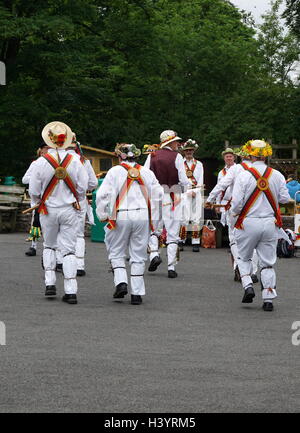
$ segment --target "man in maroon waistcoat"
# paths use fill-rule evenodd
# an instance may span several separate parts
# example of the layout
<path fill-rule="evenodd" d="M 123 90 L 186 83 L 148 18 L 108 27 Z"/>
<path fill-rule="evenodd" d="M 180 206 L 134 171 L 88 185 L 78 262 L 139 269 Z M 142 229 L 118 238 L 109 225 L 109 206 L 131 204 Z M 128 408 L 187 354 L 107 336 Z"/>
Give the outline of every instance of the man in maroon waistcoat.
<path fill-rule="evenodd" d="M 168 278 L 177 278 L 177 273 L 175 267 L 177 263 L 177 256 L 179 237 L 180 223 L 182 215 L 181 200 L 182 188 L 188 187 L 189 183 L 185 169 L 182 155 L 177 152 L 180 139 L 175 131 L 171 130 L 164 130 L 160 136 L 160 149 L 150 154 L 146 161 L 145 166 L 151 169 L 164 189 L 161 216 L 155 220 L 155 230 L 151 233 L 149 242 L 150 258 L 150 264 L 148 270 L 151 272 L 155 271 L 162 261 L 159 252 L 159 238 L 164 225 L 167 233 Z"/>

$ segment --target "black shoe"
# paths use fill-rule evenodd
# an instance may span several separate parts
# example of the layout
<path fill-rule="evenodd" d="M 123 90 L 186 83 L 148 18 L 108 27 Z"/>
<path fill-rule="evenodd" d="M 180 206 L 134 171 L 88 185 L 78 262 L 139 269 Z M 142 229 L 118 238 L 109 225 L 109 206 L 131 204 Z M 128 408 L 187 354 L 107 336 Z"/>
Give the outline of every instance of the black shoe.
<path fill-rule="evenodd" d="M 128 292 L 127 287 L 127 283 L 121 282 L 123 283 L 119 283 L 116 287 L 115 293 L 113 294 L 113 298 L 118 298 L 116 299 L 124 298 L 124 297 Z"/>
<path fill-rule="evenodd" d="M 76 294 L 66 294 L 62 297 L 62 301 L 70 304 L 77 304 L 77 298 Z"/>
<path fill-rule="evenodd" d="M 242 303 L 252 303 L 255 296 L 255 292 L 254 291 L 253 286 L 248 286 L 245 291 L 242 301 Z"/>
<path fill-rule="evenodd" d="M 25 255 L 30 256 L 36 256 L 36 249 L 32 247 L 31 246 L 28 250 L 28 251 L 25 252 Z"/>
<path fill-rule="evenodd" d="M 273 303 L 271 302 L 264 302 L 262 307 L 264 311 L 273 311 Z"/>
<path fill-rule="evenodd" d="M 238 267 L 236 267 L 234 273 L 234 281 L 242 282 L 241 281 L 240 273 Z"/>
<path fill-rule="evenodd" d="M 77 276 L 85 276 L 86 274 L 85 270 L 77 270 Z"/>
<path fill-rule="evenodd" d="M 259 282 L 258 278 L 256 274 L 252 274 L 251 277 L 253 283 L 258 283 Z"/>
<path fill-rule="evenodd" d="M 184 243 L 181 241 L 178 242 L 179 251 L 184 251 Z"/>
<path fill-rule="evenodd" d="M 47 297 L 56 296 L 56 286 L 54 285 L 48 285 L 47 287 L 46 285 L 45 296 Z"/>
<path fill-rule="evenodd" d="M 151 272 L 155 271 L 160 264 L 162 263 L 162 258 L 161 260 L 160 256 L 155 256 L 151 261 L 149 266 L 148 271 Z"/>
<path fill-rule="evenodd" d="M 195 252 L 199 252 L 200 250 L 199 245 L 194 245 L 192 251 Z"/>
<path fill-rule="evenodd" d="M 59 272 L 63 272 L 63 267 L 62 263 L 57 263 L 56 266 L 56 271 Z"/>
<path fill-rule="evenodd" d="M 131 304 L 134 305 L 140 305 L 142 302 L 142 297 L 139 295 L 131 295 Z"/>
<path fill-rule="evenodd" d="M 172 270 L 168 270 L 168 278 L 176 278 L 178 275 L 176 271 Z"/>

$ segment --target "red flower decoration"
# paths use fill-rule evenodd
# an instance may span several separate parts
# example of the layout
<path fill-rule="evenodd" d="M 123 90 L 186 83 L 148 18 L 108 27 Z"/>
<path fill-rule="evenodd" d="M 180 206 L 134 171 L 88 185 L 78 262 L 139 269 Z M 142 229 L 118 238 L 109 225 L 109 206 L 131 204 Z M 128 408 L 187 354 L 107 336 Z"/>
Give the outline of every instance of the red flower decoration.
<path fill-rule="evenodd" d="M 60 142 L 64 142 L 66 137 L 66 135 L 64 134 L 59 134 L 58 136 L 58 140 L 56 141 Z"/>
<path fill-rule="evenodd" d="M 56 143 L 59 147 L 63 146 L 64 142 L 65 142 L 66 136 L 65 134 L 59 134 L 57 137 L 57 143 Z"/>

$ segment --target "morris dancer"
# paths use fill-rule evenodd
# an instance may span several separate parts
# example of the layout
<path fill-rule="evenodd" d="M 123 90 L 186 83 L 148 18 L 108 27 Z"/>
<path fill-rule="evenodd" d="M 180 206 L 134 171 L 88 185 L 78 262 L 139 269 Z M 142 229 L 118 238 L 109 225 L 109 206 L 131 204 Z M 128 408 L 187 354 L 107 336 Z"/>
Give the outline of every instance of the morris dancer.
<path fill-rule="evenodd" d="M 85 234 L 84 236 L 86 217 L 88 222 L 92 225 L 94 225 L 94 221 L 93 214 L 92 210 L 87 198 L 79 203 L 80 209 L 78 212 L 78 228 L 76 246 L 77 272 L 77 276 L 86 276 L 85 265 Z M 98 180 L 96 176 L 93 168 L 89 160 L 84 157 L 80 144 L 76 139 L 76 134 L 74 133 L 71 145 L 67 150 L 68 153 L 80 159 L 80 161 L 85 169 L 88 177 L 88 188 L 87 192 L 93 191 L 98 185 Z M 60 250 L 60 246 L 58 247 L 56 260 L 57 258 L 56 270 L 58 271 L 62 270 L 62 259 Z"/>
<path fill-rule="evenodd" d="M 31 228 L 29 233 L 30 235 L 28 240 L 31 240 L 31 245 L 24 255 L 31 256 L 36 256 L 37 245 L 37 241 L 39 240 L 41 234 L 40 229 L 39 212 L 33 211 L 32 217 Z M 36 160 L 34 160 L 30 165 L 28 169 L 24 175 L 22 179 L 22 183 L 26 185 L 27 183 L 29 186 L 30 179 Z M 47 153 L 49 148 L 46 143 L 42 143 L 37 151 L 37 157 L 43 156 Z M 32 201 L 30 206 L 33 206 Z"/>
<path fill-rule="evenodd" d="M 114 276 L 115 291 L 113 297 L 117 299 L 123 298 L 128 292 L 128 281 L 125 262 L 127 257 L 127 248 L 129 251 L 129 260 L 131 267 L 130 281 L 131 285 L 131 304 L 138 305 L 142 303 L 142 296 L 145 295 L 144 271 L 147 258 L 147 248 L 150 231 L 152 224 L 152 205 L 161 201 L 163 191 L 152 171 L 136 163 L 136 159 L 141 153 L 134 144 L 121 143 L 116 146 L 115 152 L 119 158 L 120 165 L 112 167 L 107 173 L 96 194 L 96 212 L 99 219 L 108 223 L 105 227 L 105 243 Z"/>
<path fill-rule="evenodd" d="M 75 254 L 77 231 L 77 223 L 79 202 L 84 200 L 87 187 L 87 175 L 80 161 L 67 153 L 65 149 L 70 145 L 73 135 L 71 129 L 64 123 L 56 121 L 46 125 L 41 133 L 45 142 L 50 148 L 47 154 L 37 160 L 30 179 L 29 192 L 33 203 L 38 205 L 37 210 L 39 212 L 44 241 L 43 260 L 45 272 L 46 297 L 56 296 L 56 277 L 55 272 L 56 262 L 57 236 L 60 231 L 63 259 L 64 287 L 65 294 L 61 300 L 70 304 L 77 304 L 77 289 L 76 272 L 77 266 Z"/>
<path fill-rule="evenodd" d="M 264 311 L 273 311 L 273 299 L 277 297 L 276 288 L 276 275 L 273 267 L 277 258 L 276 252 L 279 235 L 279 230 L 282 226 L 279 205 L 289 202 L 289 196 L 284 177 L 280 172 L 267 166 L 265 162 L 266 158 L 272 155 L 272 147 L 263 140 L 250 140 L 243 148 L 251 157 L 252 167 L 240 173 L 236 180 L 233 191 L 231 206 L 232 211 L 236 216 L 235 228 L 234 232 L 238 250 L 238 262 L 244 293 L 242 303 L 252 303 L 255 296 L 251 274 L 251 261 L 254 249 L 256 249 L 259 262 L 262 289 L 263 307 Z"/>
<path fill-rule="evenodd" d="M 219 197 L 219 198 L 228 191 L 232 192 L 235 181 L 238 175 L 248 169 L 252 164 L 250 155 L 248 155 L 242 147 L 234 151 L 235 154 L 241 157 L 242 160 L 240 164 L 236 164 L 232 165 L 226 173 L 226 176 L 223 176 L 214 188 L 209 195 L 205 206 L 209 208 L 214 201 Z M 227 212 L 228 229 L 230 245 L 230 248 L 233 260 L 234 278 L 235 281 L 240 281 L 240 275 L 239 270 L 237 264 L 237 260 L 238 254 L 236 242 L 234 236 L 234 223 L 230 207 Z M 256 274 L 257 272 L 257 256 L 255 251 L 252 259 L 253 269 L 251 275 L 253 283 L 259 282 Z M 228 204 L 228 208 L 232 198 L 227 193 L 227 198 L 229 199 Z"/>
<path fill-rule="evenodd" d="M 199 252 L 200 240 L 200 232 L 201 226 L 200 222 L 203 215 L 203 201 L 202 196 L 204 171 L 203 170 L 203 164 L 194 158 L 194 153 L 197 149 L 198 145 L 195 140 L 189 139 L 183 145 L 180 150 L 184 155 L 184 165 L 186 170 L 186 174 L 189 180 L 191 189 L 184 194 L 183 207 L 183 223 L 180 229 L 180 239 L 179 246 L 181 251 L 183 250 L 183 246 L 186 240 L 189 225 L 191 223 L 193 252 Z"/>
<path fill-rule="evenodd" d="M 168 277 L 169 278 L 177 278 L 177 273 L 175 267 L 177 263 L 178 253 L 179 232 L 182 215 L 181 216 L 182 208 L 181 203 L 182 187 L 187 188 L 190 184 L 186 175 L 183 158 L 177 151 L 179 142 L 182 138 L 178 137 L 176 132 L 172 130 L 164 130 L 160 136 L 160 149 L 148 156 L 145 166 L 150 168 L 154 173 L 159 182 L 164 188 L 164 196 L 162 206 L 162 215 L 155 223 L 154 229 L 151 233 L 149 244 L 150 250 L 150 263 L 148 271 L 152 272 L 155 271 L 162 261 L 159 254 L 159 238 L 164 224 L 167 234 Z"/>

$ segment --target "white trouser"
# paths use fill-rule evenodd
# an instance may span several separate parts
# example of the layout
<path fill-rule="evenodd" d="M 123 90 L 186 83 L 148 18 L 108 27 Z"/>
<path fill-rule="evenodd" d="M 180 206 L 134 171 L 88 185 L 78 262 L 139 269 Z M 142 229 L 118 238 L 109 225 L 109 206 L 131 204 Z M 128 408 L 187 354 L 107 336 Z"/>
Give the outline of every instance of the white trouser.
<path fill-rule="evenodd" d="M 76 244 L 76 249 L 77 269 L 80 270 L 84 270 L 85 268 L 85 236 L 84 238 L 85 225 L 87 210 L 87 201 L 86 199 L 81 202 L 80 201 L 80 206 L 81 210 L 78 213 L 78 228 Z"/>
<path fill-rule="evenodd" d="M 148 209 L 140 209 L 142 210 L 123 211 L 117 212 L 116 229 L 110 230 L 105 226 L 105 242 L 109 258 L 114 274 L 114 282 L 115 286 L 123 282 L 128 283 L 125 260 L 127 256 L 127 248 L 129 253 L 131 269 L 130 284 L 131 282 L 131 294 L 136 295 L 145 295 L 145 285 L 143 276 L 145 267 L 145 262 L 147 259 L 147 247 L 149 235 L 149 230 Z"/>
<path fill-rule="evenodd" d="M 254 249 L 256 249 L 259 265 L 261 270 L 262 296 L 263 299 L 272 299 L 277 296 L 276 289 L 276 275 L 273 267 L 276 262 L 277 257 L 276 252 L 278 238 L 277 231 L 274 221 L 274 217 L 266 218 L 252 218 L 246 217 L 243 223 L 244 229 L 242 230 L 235 229 L 235 237 L 237 244 L 239 256 L 237 260 L 242 281 L 243 288 L 245 288 L 252 283 L 251 275 L 252 271 L 252 260 Z"/>
<path fill-rule="evenodd" d="M 57 242 L 58 233 L 60 233 L 60 245 L 63 258 L 64 290 L 66 294 L 77 294 L 76 267 L 76 262 L 75 251 L 77 231 L 77 212 L 71 204 L 70 206 L 55 208 L 47 207 L 48 211 L 47 215 L 40 215 L 40 221 L 43 232 L 44 243 L 43 258 L 43 262 L 45 270 L 45 285 L 55 285 L 56 279 L 55 271 L 56 263 L 56 255 L 55 251 L 58 245 Z"/>
<path fill-rule="evenodd" d="M 236 218 L 233 218 L 232 213 L 230 210 L 225 213 L 226 217 L 226 224 L 228 225 L 228 229 L 229 243 L 231 252 L 233 259 L 233 269 L 235 269 L 237 265 L 238 251 L 237 243 L 235 237 L 235 230 L 234 225 L 236 221 Z M 252 274 L 256 274 L 257 272 L 258 257 L 257 256 L 256 250 L 254 249 L 252 260 Z"/>
<path fill-rule="evenodd" d="M 76 247 L 75 252 L 77 263 L 77 270 L 85 270 L 85 239 L 84 234 L 85 228 L 85 224 L 87 209 L 87 201 L 85 200 L 80 202 L 80 206 L 81 210 L 77 212 L 77 232 Z M 62 247 L 61 245 L 62 241 L 61 240 L 60 233 L 58 233 L 58 241 L 57 239 L 58 246 L 56 252 L 56 264 L 62 264 L 63 257 L 61 251 Z"/>
<path fill-rule="evenodd" d="M 228 229 L 229 244 L 233 260 L 233 269 L 235 269 L 237 265 L 238 251 L 237 245 L 235 237 L 235 230 L 234 228 L 235 220 L 230 209 L 226 211 L 222 208 L 221 221 L 222 225 L 227 225 Z M 227 202 L 226 200 L 225 205 Z"/>
<path fill-rule="evenodd" d="M 57 242 L 57 246 L 58 244 L 56 251 L 56 263 L 58 264 L 62 264 L 63 258 L 61 251 L 61 247 L 60 232 L 58 233 Z"/>
<path fill-rule="evenodd" d="M 183 194 L 182 207 L 182 226 L 185 230 L 185 232 L 189 231 L 193 232 L 192 240 L 192 244 L 200 244 L 200 236 L 201 220 L 203 213 L 203 201 L 201 191 L 198 189 L 192 189 L 194 190 L 189 190 Z M 192 196 L 192 192 L 195 193 L 195 197 Z"/>
<path fill-rule="evenodd" d="M 151 235 L 149 240 L 150 258 L 149 256 L 150 262 L 154 257 L 159 256 L 159 248 L 157 235 L 158 237 L 161 233 L 164 225 L 167 233 L 167 246 L 168 266 L 168 270 L 174 270 L 177 263 L 177 255 L 179 236 L 181 221 L 182 215 L 181 217 L 182 206 L 181 202 L 175 206 L 175 210 L 172 210 L 172 204 L 171 198 L 169 193 L 165 193 L 164 196 L 162 208 L 162 220 L 154 222 L 155 230 Z"/>

